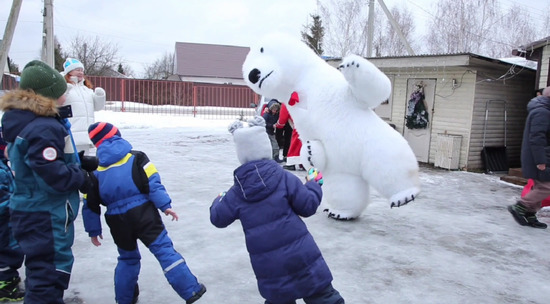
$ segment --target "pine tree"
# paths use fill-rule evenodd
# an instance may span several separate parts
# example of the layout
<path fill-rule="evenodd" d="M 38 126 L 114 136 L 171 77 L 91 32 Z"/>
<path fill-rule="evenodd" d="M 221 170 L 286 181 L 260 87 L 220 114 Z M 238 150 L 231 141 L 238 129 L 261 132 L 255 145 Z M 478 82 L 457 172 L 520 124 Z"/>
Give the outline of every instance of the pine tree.
<path fill-rule="evenodd" d="M 118 67 L 117 72 L 124 75 L 124 73 L 125 75 L 124 70 L 121 63 L 119 63 Z"/>
<path fill-rule="evenodd" d="M 59 43 L 55 37 L 54 59 L 54 67 L 57 71 L 61 71 L 60 72 L 64 70 L 63 66 L 64 62 L 65 61 L 67 56 L 63 53 L 60 43 Z"/>
<path fill-rule="evenodd" d="M 324 28 L 322 24 L 321 17 L 318 15 L 309 15 L 313 18 L 313 22 L 305 26 L 304 25 L 305 30 L 301 32 L 302 37 L 302 41 L 305 43 L 319 55 L 323 55 L 323 40 L 325 32 Z"/>
<path fill-rule="evenodd" d="M 11 74 L 15 74 L 18 75 L 20 74 L 19 70 L 19 66 L 13 62 L 9 56 L 7 58 L 8 69 Z"/>

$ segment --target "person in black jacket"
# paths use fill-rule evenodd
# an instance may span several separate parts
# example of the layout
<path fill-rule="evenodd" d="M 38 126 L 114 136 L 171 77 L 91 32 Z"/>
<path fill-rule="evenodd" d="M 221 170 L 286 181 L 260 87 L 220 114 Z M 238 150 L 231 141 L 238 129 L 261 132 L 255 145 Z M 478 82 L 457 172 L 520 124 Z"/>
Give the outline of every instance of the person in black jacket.
<path fill-rule="evenodd" d="M 541 207 L 541 201 L 550 195 L 550 87 L 543 89 L 543 94 L 532 99 L 527 106 L 528 114 L 524 130 L 521 152 L 522 173 L 525 178 L 534 179 L 534 184 L 533 189 L 515 204 L 507 208 L 519 225 L 543 229 L 547 228 L 548 225 L 537 220 L 536 213 Z"/>
<path fill-rule="evenodd" d="M 279 113 L 281 106 L 277 99 L 272 99 L 268 104 L 266 110 L 262 116 L 266 122 L 266 131 L 270 140 L 272 148 L 272 158 L 278 163 L 282 162 L 279 157 L 279 144 L 276 138 L 275 131 L 275 127 L 274 127 L 277 122 L 279 118 Z"/>

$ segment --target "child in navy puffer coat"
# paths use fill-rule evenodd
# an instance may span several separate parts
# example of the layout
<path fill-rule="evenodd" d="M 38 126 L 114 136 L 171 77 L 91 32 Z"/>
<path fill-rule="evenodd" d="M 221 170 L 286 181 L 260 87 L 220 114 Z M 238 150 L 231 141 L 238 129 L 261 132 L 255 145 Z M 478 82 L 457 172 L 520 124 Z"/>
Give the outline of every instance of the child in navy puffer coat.
<path fill-rule="evenodd" d="M 295 299 L 302 299 L 309 304 L 342 304 L 344 300 L 332 285 L 332 275 L 320 251 L 307 227 L 300 217 L 309 217 L 315 213 L 321 201 L 322 195 L 320 175 L 314 180 L 310 180 L 303 184 L 298 177 L 282 169 L 275 161 L 271 160 L 271 145 L 265 130 L 265 121 L 260 117 L 248 122 L 250 127 L 244 128 L 240 122 L 233 123 L 229 129 L 233 135 L 239 160 L 242 165 L 234 171 L 234 184 L 228 191 L 221 194 L 215 199 L 210 209 L 210 220 L 215 227 L 224 228 L 239 219 L 243 227 L 247 247 L 260 292 L 269 304 L 295 303 Z"/>

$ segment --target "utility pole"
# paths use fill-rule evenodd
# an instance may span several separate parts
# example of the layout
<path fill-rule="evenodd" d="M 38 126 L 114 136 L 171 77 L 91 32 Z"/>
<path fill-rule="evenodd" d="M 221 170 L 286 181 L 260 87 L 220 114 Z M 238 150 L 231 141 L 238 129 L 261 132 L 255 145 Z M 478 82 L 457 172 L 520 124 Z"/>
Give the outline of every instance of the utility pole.
<path fill-rule="evenodd" d="M 44 0 L 43 23 L 43 38 L 41 60 L 53 68 L 55 67 L 54 58 L 54 44 L 53 21 L 53 0 Z"/>
<path fill-rule="evenodd" d="M 0 85 L 1 85 L 5 67 L 7 63 L 7 59 L 12 40 L 14 33 L 20 10 L 22 4 L 22 0 L 13 0 L 11 9 L 7 24 L 5 30 L 3 39 L 0 45 Z"/>
<path fill-rule="evenodd" d="M 374 28 L 374 0 L 369 0 L 369 6 L 367 32 L 367 57 L 371 57 L 372 55 L 373 36 Z"/>

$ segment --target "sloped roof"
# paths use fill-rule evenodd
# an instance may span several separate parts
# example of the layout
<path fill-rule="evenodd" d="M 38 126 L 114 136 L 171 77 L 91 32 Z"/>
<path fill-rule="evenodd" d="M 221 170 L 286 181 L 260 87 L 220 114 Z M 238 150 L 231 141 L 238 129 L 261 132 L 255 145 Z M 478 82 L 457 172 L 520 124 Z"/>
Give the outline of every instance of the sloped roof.
<path fill-rule="evenodd" d="M 528 44 L 520 46 L 518 49 L 518 50 L 523 51 L 529 51 L 537 49 L 545 46 L 550 44 L 550 36 L 546 37 Z"/>
<path fill-rule="evenodd" d="M 512 63 L 499 59 L 492 58 L 468 52 L 462 53 L 432 54 L 407 55 L 397 56 L 373 57 L 366 58 L 380 68 L 392 68 L 415 67 L 438 67 L 461 66 L 479 65 L 492 66 L 496 64 L 508 67 L 508 66 L 517 65 L 517 63 Z M 341 58 L 333 58 L 326 61 L 328 62 L 341 61 Z M 526 68 L 533 69 L 532 67 L 526 65 Z"/>
<path fill-rule="evenodd" d="M 220 78 L 243 79 L 242 72 L 242 65 L 250 49 L 249 47 L 207 44 L 180 42 L 176 42 L 175 49 L 175 74 L 188 77 L 213 77 Z"/>

